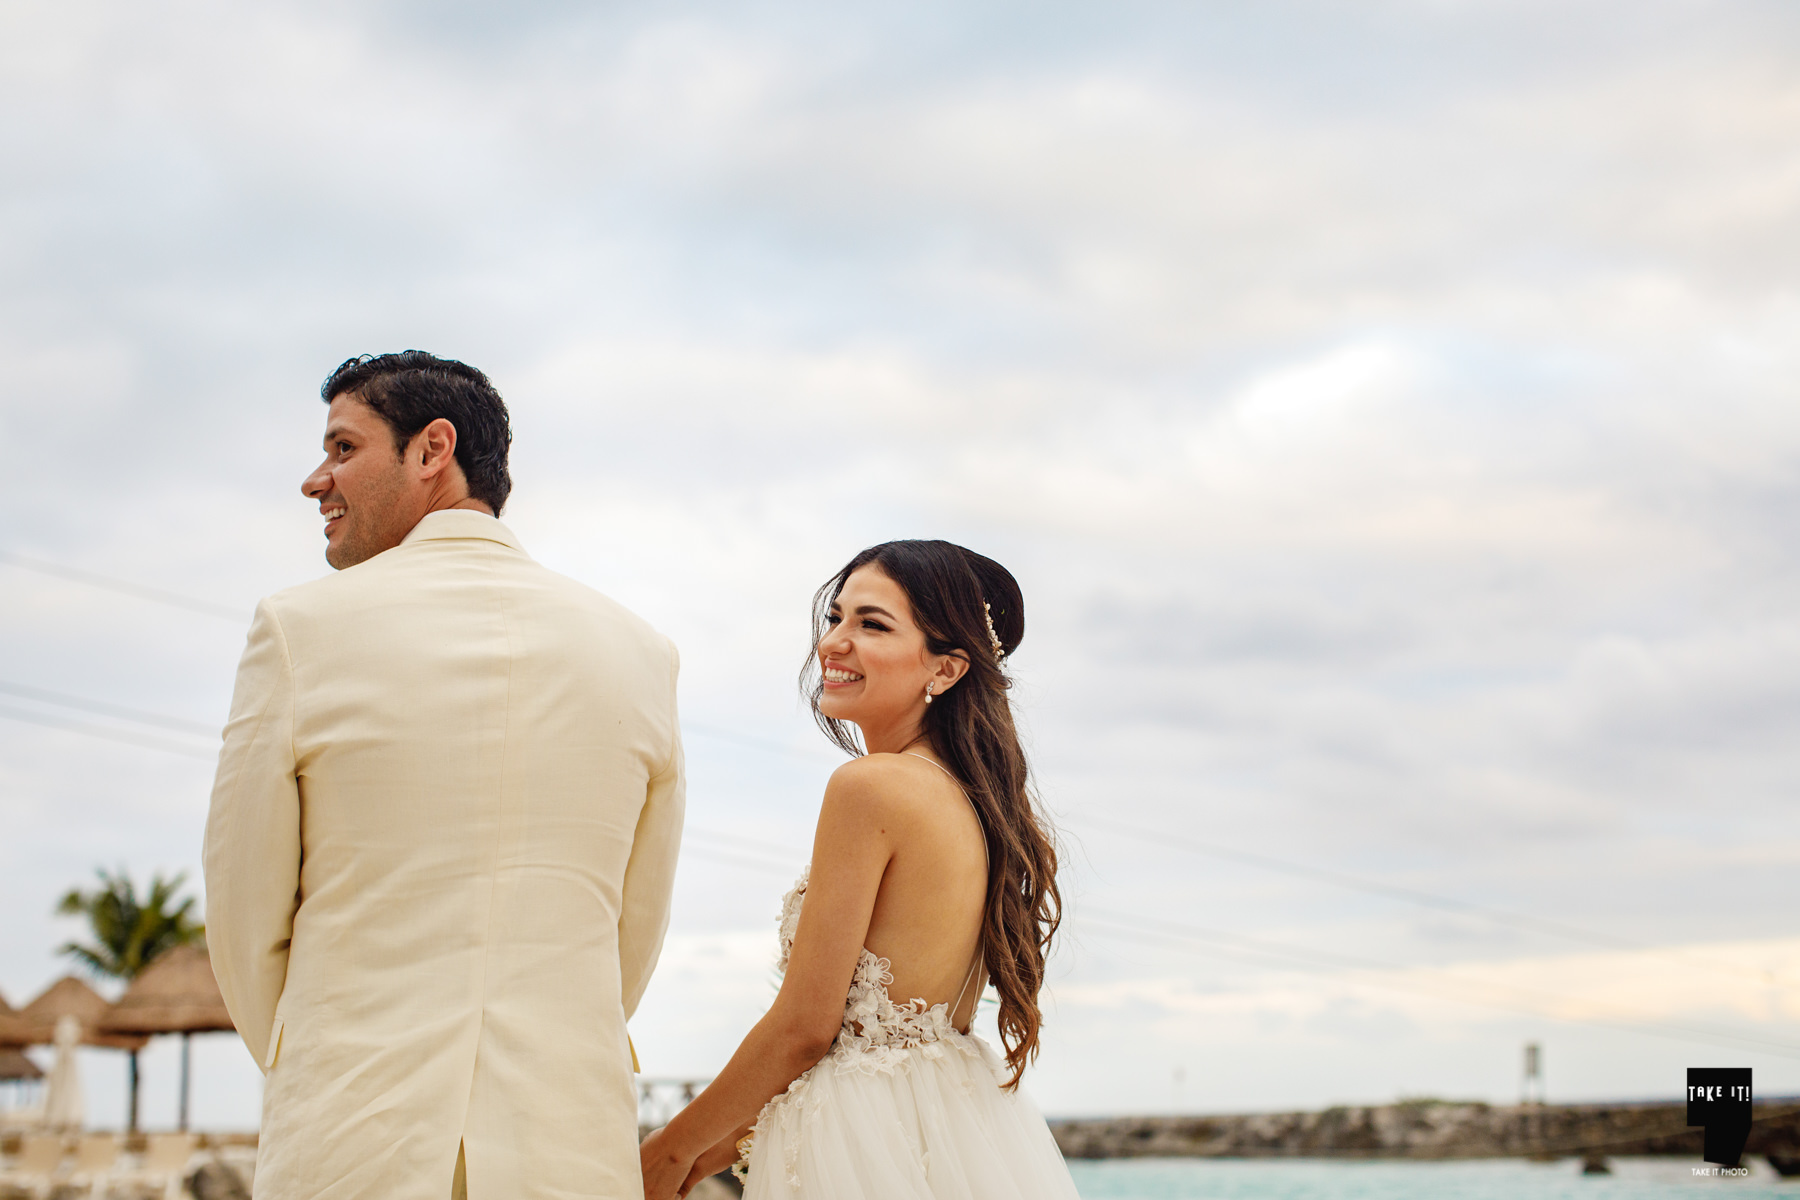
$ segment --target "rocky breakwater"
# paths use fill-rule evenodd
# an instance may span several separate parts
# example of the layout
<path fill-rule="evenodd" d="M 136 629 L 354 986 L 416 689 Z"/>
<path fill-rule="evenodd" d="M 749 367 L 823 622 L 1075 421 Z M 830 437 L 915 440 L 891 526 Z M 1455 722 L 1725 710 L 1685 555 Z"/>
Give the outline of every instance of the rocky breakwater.
<path fill-rule="evenodd" d="M 1413 1100 L 1390 1105 L 1333 1107 L 1322 1111 L 1191 1117 L 1149 1117 L 1051 1121 L 1052 1130 L 1066 1158 L 1175 1157 L 1306 1157 L 1427 1159 L 1665 1154 L 1700 1155 L 1703 1131 L 1687 1126 L 1684 1104 L 1622 1104 L 1493 1106 L 1486 1103 Z M 1747 1152 L 1777 1156 L 1800 1155 L 1800 1102 L 1791 1099 L 1757 1104 Z"/>

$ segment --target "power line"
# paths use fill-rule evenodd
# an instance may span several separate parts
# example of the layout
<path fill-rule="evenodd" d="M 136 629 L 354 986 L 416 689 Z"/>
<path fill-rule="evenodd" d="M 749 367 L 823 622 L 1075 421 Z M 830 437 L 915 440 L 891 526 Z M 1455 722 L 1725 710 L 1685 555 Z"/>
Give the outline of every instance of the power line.
<path fill-rule="evenodd" d="M 1425 906 L 1473 916 L 1533 932 L 1549 934 L 1611 949 L 1645 949 L 1641 944 L 1609 934 L 1587 930 L 1555 921 L 1493 909 L 1455 898 L 1309 866 L 1253 852 L 1195 840 L 1163 831 L 1154 831 L 1111 820 L 1084 816 L 1072 822 L 1161 846 L 1312 880 L 1351 890 L 1386 896 Z"/>
<path fill-rule="evenodd" d="M 684 831 L 684 840 L 695 839 L 720 845 L 686 846 L 688 852 L 707 859 L 756 870 L 790 875 L 801 858 L 788 847 L 747 836 L 690 827 Z M 203 736 L 217 737 L 220 729 L 207 724 L 0 679 L 0 693 Z M 118 729 L 0 704 L 0 717 L 214 761 L 218 754 Z M 729 739 L 742 741 L 759 749 L 788 752 L 788 748 L 746 739 Z"/>
<path fill-rule="evenodd" d="M 1336 952 L 1307 949 L 1188 924 L 1097 909 L 1085 909 L 1074 918 L 1078 924 L 1105 927 L 1108 936 L 1166 948 L 1201 952 L 1259 966 L 1316 973 L 1379 972 L 1388 975 L 1424 971 L 1439 977 L 1435 980 L 1360 979 L 1352 981 L 1392 991 L 1425 995 L 1537 1017 L 1713 1045 L 1800 1058 L 1800 1046 L 1764 1035 L 1722 1027 L 1679 1024 L 1627 1013 L 1613 1019 L 1559 1016 L 1544 1010 L 1544 1004 L 1568 1003 L 1572 997 L 1509 985 L 1459 979 L 1438 968 L 1394 964 Z M 692 840 L 723 843 L 785 858 L 793 852 L 774 843 L 688 826 L 684 831 L 684 852 L 753 869 L 774 872 L 792 871 L 792 865 L 722 853 L 706 845 L 691 845 Z"/>
<path fill-rule="evenodd" d="M 1653 953 L 1668 957 L 1695 957 L 1552 920 L 1485 907 L 1459 899 L 1367 879 L 1100 818 L 1079 817 L 1073 822 L 1158 845 L 1482 919 L 1498 924 L 1611 949 Z M 18 567 L 243 623 L 242 613 L 234 608 L 0 550 L 0 560 Z M 0 692 L 55 705 L 210 737 L 220 732 L 209 724 L 0 680 Z M 216 751 L 203 751 L 121 730 L 0 705 L 0 717 L 211 761 L 216 760 Z M 736 853 L 694 846 L 701 856 L 757 870 L 787 872 L 792 866 L 743 856 L 743 848 L 786 856 L 786 849 L 743 838 L 690 830 L 690 835 L 727 842 Z M 824 754 L 742 735 L 704 724 L 685 722 L 683 731 L 764 752 L 819 763 L 828 761 Z M 1717 967 L 1767 980 L 1768 974 L 1735 964 L 1705 960 Z M 1380 969 L 1400 969 L 1377 963 Z"/>
<path fill-rule="evenodd" d="M 818 764 L 837 763 L 843 760 L 823 752 L 811 751 L 772 741 L 742 735 L 706 724 L 682 720 L 682 734 L 697 734 L 702 737 L 772 754 L 799 759 Z"/>
<path fill-rule="evenodd" d="M 0 679 L 0 692 L 55 705 L 211 737 L 220 734 L 220 726 L 185 718 L 175 717 Z M 682 732 L 765 752 L 817 762 L 833 761 L 823 755 L 770 741 L 737 735 L 711 726 L 683 721 Z"/>
<path fill-rule="evenodd" d="M 177 731 L 211 737 L 220 735 L 220 727 L 203 722 L 168 716 L 134 708 L 93 700 L 0 679 L 0 692 L 32 700 L 161 727 Z"/>
<path fill-rule="evenodd" d="M 792 878 L 794 874 L 794 864 L 780 864 L 773 861 L 719 851 L 709 846 L 687 844 L 686 837 L 696 831 L 685 830 L 682 851 L 683 857 L 697 857 L 755 871 Z"/>
<path fill-rule="evenodd" d="M 1611 949 L 1669 953 L 1636 941 L 1548 919 L 1491 908 L 1454 898 L 1291 862 L 1264 855 L 1094 817 L 1076 817 L 1074 822 L 1150 843 L 1308 879 L 1351 890 L 1380 895 L 1520 929 Z M 242 623 L 247 621 L 240 609 L 80 569 L 38 560 L 0 549 L 0 561 L 33 571 Z M 212 735 L 219 731 L 202 723 L 0 682 L 0 690 L 28 698 L 174 729 Z M 683 732 L 764 752 L 819 763 L 837 761 L 824 754 L 731 732 L 701 723 L 683 722 Z M 1733 964 L 1713 963 L 1736 972 L 1767 976 Z"/>
<path fill-rule="evenodd" d="M 84 570 L 23 556 L 11 551 L 0 550 L 0 561 L 19 568 L 109 591 L 247 625 L 249 618 L 242 609 L 188 596 L 151 586 L 139 584 Z"/>
<path fill-rule="evenodd" d="M 174 731 L 212 737 L 219 736 L 221 727 L 187 718 L 176 717 L 0 679 L 0 692 L 22 698 L 169 729 Z M 683 732 L 764 752 L 816 762 L 828 761 L 825 756 L 778 743 L 737 735 L 705 725 L 683 722 Z M 81 731 L 103 727 L 65 723 L 55 727 Z"/>
<path fill-rule="evenodd" d="M 1075 918 L 1079 924 L 1103 927 L 1110 937 L 1248 962 L 1261 966 L 1318 973 L 1350 971 L 1387 973 L 1429 971 L 1441 976 L 1437 981 L 1362 978 L 1350 982 L 1392 991 L 1416 993 L 1548 1019 L 1761 1052 L 1800 1059 L 1800 1047 L 1786 1041 L 1723 1027 L 1680 1024 L 1627 1013 L 1613 1018 L 1561 1016 L 1528 1001 L 1566 1002 L 1571 998 L 1526 988 L 1443 977 L 1441 968 L 1409 967 L 1337 953 L 1289 946 L 1236 934 L 1152 918 L 1088 908 Z"/>
<path fill-rule="evenodd" d="M 689 826 L 684 831 L 684 851 L 691 855 L 756 871 L 791 876 L 801 856 L 792 854 L 789 848 L 740 835 L 719 833 Z M 0 717 L 208 761 L 217 761 L 217 751 L 208 751 L 121 729 L 68 719 L 61 716 L 0 704 Z M 212 736 L 219 731 L 200 722 L 174 718 L 2 681 L 0 691 L 70 707 Z M 691 839 L 724 844 L 726 850 L 709 845 L 685 845 Z"/>
<path fill-rule="evenodd" d="M 0 705 L 0 717 L 190 757 L 212 762 L 217 760 L 218 750 L 206 750 L 138 734 L 133 731 L 72 720 L 52 714 Z"/>
<path fill-rule="evenodd" d="M 1078 924 L 1105 928 L 1107 936 L 1154 946 L 1202 953 L 1259 966 L 1316 973 L 1379 972 L 1387 974 L 1426 971 L 1440 976 L 1437 980 L 1354 979 L 1350 982 L 1398 992 L 1424 995 L 1546 1019 L 1800 1059 L 1800 1045 L 1750 1032 L 1727 1028 L 1679 1024 L 1626 1013 L 1614 1018 L 1562 1016 L 1544 1010 L 1543 1003 L 1567 1003 L 1571 997 L 1508 985 L 1458 979 L 1443 974 L 1443 968 L 1411 967 L 1328 951 L 1311 950 L 1165 920 L 1088 908 L 1074 918 Z M 786 857 L 792 851 L 767 842 L 690 826 L 684 830 L 684 853 L 759 871 L 785 873 L 792 870 L 791 861 L 781 863 L 721 852 L 706 845 L 690 845 L 691 840 L 719 842 Z"/>
<path fill-rule="evenodd" d="M 1709 967 L 1769 980 L 1769 973 L 1728 962 L 1663 948 L 1558 921 L 1479 905 L 1468 901 L 1293 862 L 1250 851 L 1205 842 L 1162 831 L 1154 831 L 1103 818 L 1081 816 L 1069 822 L 1160 846 L 1320 882 L 1345 889 L 1396 899 L 1525 931 L 1614 950 L 1626 950 L 1703 962 Z"/>
<path fill-rule="evenodd" d="M 1315 972 L 1345 970 L 1391 972 L 1434 970 L 1375 961 L 1337 953 L 1286 946 L 1240 935 L 1152 918 L 1089 909 L 1077 921 L 1109 928 L 1110 936 L 1193 951 L 1199 943 L 1205 953 L 1258 965 Z M 1491 995 L 1468 996 L 1469 988 L 1556 1001 L 1566 998 L 1527 989 L 1449 979 L 1437 985 L 1363 979 L 1358 982 L 1388 990 L 1425 994 L 1534 1016 L 1736 1048 L 1748 1047 L 1786 1057 L 1800 1057 L 1800 1046 L 1728 1029 L 1705 1029 L 1644 1020 L 1563 1017 Z M 785 875 L 793 870 L 795 854 L 787 847 L 746 836 L 688 826 L 683 841 L 697 840 L 703 844 L 683 847 L 690 855 L 749 870 Z M 214 762 L 218 753 L 108 727 L 0 704 L 0 717 Z M 0 692 L 150 724 L 211 735 L 215 732 L 205 724 L 0 680 Z M 1252 865 L 1272 865 L 1347 886 L 1419 899 L 1487 916 L 1489 911 L 1454 900 L 1265 859 Z M 1215 847 L 1207 848 L 1245 859 L 1265 858 Z"/>
<path fill-rule="evenodd" d="M 797 852 L 791 847 L 738 834 L 716 831 L 690 825 L 683 830 L 686 837 L 694 837 L 721 844 L 724 848 L 735 851 L 749 851 L 767 856 L 783 864 L 783 869 L 791 869 L 794 864 L 804 861 L 805 855 Z"/>

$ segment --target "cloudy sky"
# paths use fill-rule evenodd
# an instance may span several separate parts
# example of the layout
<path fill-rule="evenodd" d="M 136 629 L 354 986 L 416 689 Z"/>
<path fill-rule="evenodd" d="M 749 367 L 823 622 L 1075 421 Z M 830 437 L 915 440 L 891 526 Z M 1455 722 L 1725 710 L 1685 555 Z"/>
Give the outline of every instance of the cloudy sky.
<path fill-rule="evenodd" d="M 1031 629 L 1014 668 L 1044 800 L 1064 827 L 1070 919 L 1055 959 L 1036 1094 L 1050 1113 L 1257 1109 L 1436 1095 L 1516 1100 L 1522 1043 L 1543 1042 L 1552 1099 L 1674 1096 L 1686 1065 L 1752 1065 L 1761 1093 L 1800 1092 L 1800 931 L 1794 924 L 1800 766 L 1800 11 L 1775 1 L 1586 3 L 1418 0 L 1240 5 L 806 4 L 8 3 L 0 14 L 0 426 L 11 529 L 0 551 L 0 992 L 18 1005 L 62 972 L 54 899 L 102 865 L 197 873 L 213 748 L 253 600 L 326 571 L 316 515 L 297 493 L 323 430 L 317 383 L 347 355 L 419 346 L 487 369 L 513 408 L 517 491 L 505 518 L 539 559 L 624 601 L 679 641 L 692 772 L 689 840 L 665 962 L 633 1030 L 653 1075 L 710 1075 L 770 998 L 774 919 L 834 761 L 795 698 L 808 595 L 857 548 L 895 536 L 946 536 L 1005 561 L 1023 582 Z M 258 1074 L 225 1035 L 200 1047 L 195 1115 L 210 1126 L 255 1124 Z M 119 1121 L 123 1066 L 99 1051 L 85 1063 L 95 1122 Z M 172 1118 L 175 1052 L 160 1044 L 146 1057 L 146 1119 Z M 207 612 L 75 581 L 60 566 L 206 601 Z"/>

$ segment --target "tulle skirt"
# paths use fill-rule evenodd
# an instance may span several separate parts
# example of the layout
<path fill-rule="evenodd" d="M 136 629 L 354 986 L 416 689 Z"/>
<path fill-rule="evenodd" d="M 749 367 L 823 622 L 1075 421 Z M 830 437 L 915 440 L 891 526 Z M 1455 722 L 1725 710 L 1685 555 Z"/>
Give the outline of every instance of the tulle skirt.
<path fill-rule="evenodd" d="M 1022 1091 L 1003 1091 L 1004 1064 L 982 1039 L 954 1032 L 915 1047 L 858 1048 L 840 1045 L 767 1106 L 758 1121 L 744 1196 L 749 1200 L 1075 1200 L 1078 1195 L 1056 1144 L 1036 1106 Z"/>

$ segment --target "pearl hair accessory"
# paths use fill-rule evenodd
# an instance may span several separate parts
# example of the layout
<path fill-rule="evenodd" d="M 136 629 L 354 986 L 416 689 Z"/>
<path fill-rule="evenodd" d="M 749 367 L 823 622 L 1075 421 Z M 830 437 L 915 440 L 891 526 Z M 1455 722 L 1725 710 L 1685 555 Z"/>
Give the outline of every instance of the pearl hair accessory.
<path fill-rule="evenodd" d="M 1004 651 L 1001 643 L 996 633 L 991 614 L 990 604 L 984 600 L 983 605 L 986 628 L 996 663 L 1001 663 L 1004 658 Z"/>

